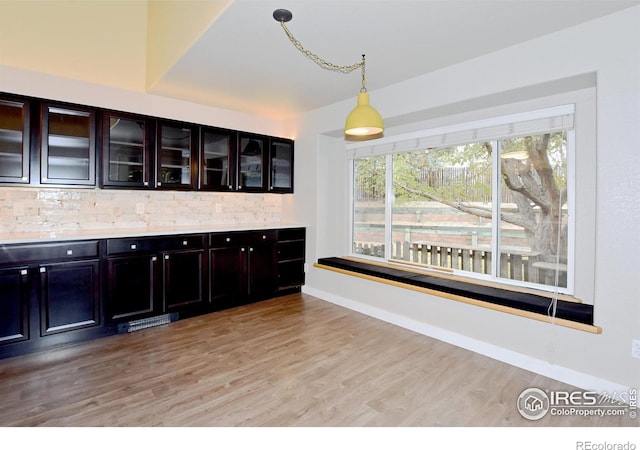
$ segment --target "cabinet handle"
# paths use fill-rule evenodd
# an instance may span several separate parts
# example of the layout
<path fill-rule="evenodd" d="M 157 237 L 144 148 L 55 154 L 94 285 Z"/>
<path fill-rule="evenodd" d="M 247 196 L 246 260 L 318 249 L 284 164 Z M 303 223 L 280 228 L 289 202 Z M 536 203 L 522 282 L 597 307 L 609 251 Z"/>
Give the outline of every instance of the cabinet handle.
<path fill-rule="evenodd" d="M 157 261 L 157 257 L 155 256 L 154 255 L 151 259 L 152 262 L 156 262 Z"/>
<path fill-rule="evenodd" d="M 39 270 L 40 273 L 46 273 L 47 269 L 44 267 L 40 267 Z"/>
<path fill-rule="evenodd" d="M 183 246 L 187 246 L 188 245 L 188 241 L 186 240 L 185 240 L 182 242 Z"/>
<path fill-rule="evenodd" d="M 66 253 L 66 255 L 70 256 L 73 255 L 73 250 L 67 250 Z"/>
<path fill-rule="evenodd" d="M 253 252 L 255 250 L 253 248 L 249 248 L 249 252 Z"/>
<path fill-rule="evenodd" d="M 233 189 L 232 185 L 228 185 L 228 187 L 231 191 L 232 187 Z"/>
<path fill-rule="evenodd" d="M 20 275 L 25 276 L 28 274 L 28 270 L 27 269 L 23 269 L 21 270 L 20 271 Z"/>
<path fill-rule="evenodd" d="M 242 252 L 245 252 L 246 250 L 243 246 L 241 249 Z"/>
<path fill-rule="evenodd" d="M 150 185 L 149 184 L 149 182 L 148 181 L 144 181 L 143 185 L 146 186 Z"/>
<path fill-rule="evenodd" d="M 170 258 L 170 255 L 164 255 L 164 259 L 167 260 L 171 259 Z"/>
<path fill-rule="evenodd" d="M 135 244 L 131 244 L 130 247 L 131 250 L 135 250 L 137 249 L 137 245 Z"/>
<path fill-rule="evenodd" d="M 231 240 L 230 236 L 229 238 L 228 236 L 226 239 L 226 242 L 230 242 Z"/>
<path fill-rule="evenodd" d="M 161 186 L 163 184 L 161 182 L 157 182 L 157 186 Z"/>
<path fill-rule="evenodd" d="M 266 235 L 263 235 L 262 238 L 264 241 L 266 239 Z"/>

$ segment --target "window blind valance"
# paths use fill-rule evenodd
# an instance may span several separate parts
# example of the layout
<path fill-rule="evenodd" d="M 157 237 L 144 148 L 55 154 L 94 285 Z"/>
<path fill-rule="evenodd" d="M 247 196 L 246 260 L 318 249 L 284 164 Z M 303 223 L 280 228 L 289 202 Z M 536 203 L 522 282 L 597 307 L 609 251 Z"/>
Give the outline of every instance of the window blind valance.
<path fill-rule="evenodd" d="M 571 104 L 524 113 L 465 123 L 386 138 L 370 141 L 350 144 L 346 145 L 347 159 L 353 159 L 370 156 L 407 152 L 430 148 L 447 147 L 481 141 L 486 141 L 573 129 L 575 120 L 575 105 Z"/>

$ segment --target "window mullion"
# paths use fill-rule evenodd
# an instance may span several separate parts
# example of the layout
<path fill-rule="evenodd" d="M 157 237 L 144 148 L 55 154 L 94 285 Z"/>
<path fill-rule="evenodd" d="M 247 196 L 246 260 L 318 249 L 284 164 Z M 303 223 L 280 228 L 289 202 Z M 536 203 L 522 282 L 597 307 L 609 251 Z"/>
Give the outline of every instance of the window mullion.
<path fill-rule="evenodd" d="M 394 198 L 393 181 L 393 154 L 387 154 L 385 161 L 385 241 L 385 259 L 390 260 L 392 257 L 392 239 L 393 231 L 392 218 Z"/>
<path fill-rule="evenodd" d="M 492 154 L 492 190 L 492 229 L 491 252 L 492 256 L 491 263 L 491 278 L 499 278 L 500 258 L 499 248 L 500 238 L 500 219 L 501 197 L 501 183 L 500 154 L 501 150 L 500 145 L 500 141 L 494 141 L 493 147 L 495 150 Z"/>

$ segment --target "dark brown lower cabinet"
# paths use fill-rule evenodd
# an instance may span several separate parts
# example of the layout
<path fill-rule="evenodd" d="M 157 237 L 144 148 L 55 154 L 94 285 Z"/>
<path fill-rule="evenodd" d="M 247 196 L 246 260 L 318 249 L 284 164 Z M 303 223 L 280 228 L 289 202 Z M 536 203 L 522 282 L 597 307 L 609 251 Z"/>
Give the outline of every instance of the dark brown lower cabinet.
<path fill-rule="evenodd" d="M 0 345 L 28 340 L 30 336 L 29 323 L 29 309 L 30 287 L 28 272 L 28 268 L 23 266 L 0 269 Z"/>
<path fill-rule="evenodd" d="M 158 268 L 158 258 L 154 255 L 143 255 L 107 258 L 108 285 L 107 290 L 107 317 L 111 320 L 121 320 L 153 314 L 158 307 L 155 297 Z"/>
<path fill-rule="evenodd" d="M 218 233 L 210 236 L 210 271 L 211 303 L 213 308 L 218 310 L 251 303 L 273 297 L 276 291 L 276 241 L 274 232 L 270 231 L 256 232 Z"/>
<path fill-rule="evenodd" d="M 40 283 L 40 335 L 44 336 L 100 325 L 100 306 L 99 260 L 81 261 L 54 263 L 41 266 L 37 269 Z"/>
<path fill-rule="evenodd" d="M 245 231 L 111 239 L 0 245 L 0 358 L 22 354 L 66 343 L 82 341 L 115 333 L 134 323 L 168 319 L 182 318 L 260 301 L 297 289 L 304 283 L 304 229 Z"/>
<path fill-rule="evenodd" d="M 293 292 L 299 292 L 302 286 L 305 282 L 305 243 L 306 232 L 305 228 L 293 228 L 278 230 L 277 272 L 278 286 L 277 284 L 278 293 L 283 294 Z"/>
<path fill-rule="evenodd" d="M 110 321 L 119 321 L 132 320 L 175 312 L 187 314 L 205 311 L 208 301 L 206 278 L 206 252 L 204 244 L 204 235 L 164 237 L 107 240 L 107 284 L 107 316 Z"/>
<path fill-rule="evenodd" d="M 0 246 L 0 357 L 12 356 L 60 344 L 97 337 L 104 334 L 101 295 L 101 266 L 98 241 L 74 241 L 69 242 Z"/>
<path fill-rule="evenodd" d="M 193 307 L 198 308 L 208 303 L 204 280 L 206 263 L 206 253 L 204 249 L 180 251 L 163 254 L 163 305 L 166 312 L 170 312 Z"/>

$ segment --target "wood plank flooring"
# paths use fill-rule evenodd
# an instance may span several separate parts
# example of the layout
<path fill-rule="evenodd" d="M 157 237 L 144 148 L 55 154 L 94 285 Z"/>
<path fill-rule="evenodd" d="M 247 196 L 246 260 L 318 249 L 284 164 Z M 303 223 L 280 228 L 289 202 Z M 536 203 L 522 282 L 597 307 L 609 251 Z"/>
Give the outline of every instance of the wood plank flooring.
<path fill-rule="evenodd" d="M 297 294 L 143 330 L 40 353 L 0 360 L 0 426 L 20 427 L 101 426 L 115 427 L 254 426 L 264 427 L 323 426 L 638 426 L 637 422 L 626 417 L 547 417 L 535 422 L 520 417 L 515 405 L 520 392 L 529 387 L 554 390 L 575 388 L 380 321 L 303 294 Z"/>

